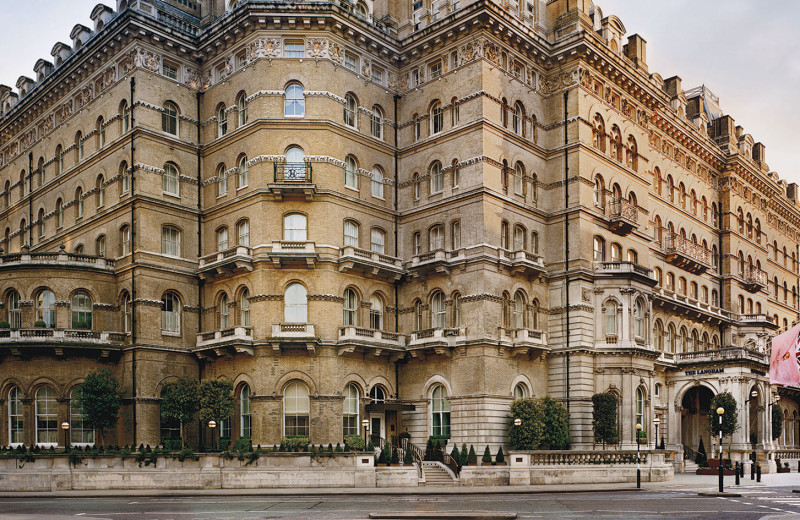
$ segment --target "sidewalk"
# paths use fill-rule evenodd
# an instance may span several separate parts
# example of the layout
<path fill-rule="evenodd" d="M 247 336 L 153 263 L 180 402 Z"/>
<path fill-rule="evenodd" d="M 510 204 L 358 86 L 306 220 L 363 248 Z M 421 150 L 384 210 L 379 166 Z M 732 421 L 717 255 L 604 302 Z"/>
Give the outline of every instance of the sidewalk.
<path fill-rule="evenodd" d="M 427 486 L 411 487 L 373 488 L 271 488 L 249 489 L 199 489 L 155 490 L 124 490 L 125 496 L 151 496 L 166 497 L 189 496 L 317 496 L 340 495 L 448 495 L 471 494 L 525 494 L 636 491 L 635 481 L 631 483 L 608 483 L 561 485 L 502 486 L 463 486 L 441 487 Z M 642 482 L 642 492 L 686 492 L 717 491 L 718 481 L 716 476 L 699 475 L 682 473 L 676 475 L 672 481 L 662 482 Z M 796 473 L 782 474 L 766 474 L 762 476 L 762 482 L 751 481 L 748 474 L 741 481 L 741 486 L 735 486 L 735 477 L 725 476 L 724 486 L 726 490 L 733 491 L 764 490 L 775 487 L 789 487 L 800 488 L 800 475 Z M 71 497 L 116 497 L 123 493 L 119 490 L 69 490 L 71 491 L 21 493 L 0 492 L 0 498 Z"/>

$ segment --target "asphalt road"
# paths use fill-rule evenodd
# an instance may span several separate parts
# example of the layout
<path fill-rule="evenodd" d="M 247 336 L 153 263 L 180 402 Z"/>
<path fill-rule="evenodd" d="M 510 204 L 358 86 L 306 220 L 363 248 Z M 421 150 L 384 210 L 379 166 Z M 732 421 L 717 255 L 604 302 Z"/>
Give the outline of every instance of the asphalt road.
<path fill-rule="evenodd" d="M 800 494 L 792 492 L 791 488 L 741 490 L 742 497 L 699 497 L 695 491 L 632 491 L 579 493 L 434 495 L 349 495 L 286 497 L 257 496 L 162 497 L 58 498 L 0 498 L 0 520 L 108 519 L 113 520 L 271 519 L 316 520 L 366 519 L 370 513 L 404 512 L 422 516 L 435 512 L 471 512 L 516 513 L 520 519 L 642 519 L 667 518 L 671 520 L 752 519 L 778 518 L 800 520 Z"/>

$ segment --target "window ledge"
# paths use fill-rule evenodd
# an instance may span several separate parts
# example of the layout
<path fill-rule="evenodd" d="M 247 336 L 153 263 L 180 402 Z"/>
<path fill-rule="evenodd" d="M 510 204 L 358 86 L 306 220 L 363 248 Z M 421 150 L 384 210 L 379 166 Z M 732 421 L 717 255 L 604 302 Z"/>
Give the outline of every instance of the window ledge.
<path fill-rule="evenodd" d="M 360 193 L 360 191 L 358 187 L 353 187 L 346 185 L 343 187 L 348 190 L 354 191 L 358 193 Z"/>
<path fill-rule="evenodd" d="M 163 195 L 166 196 L 180 200 L 181 198 L 181 196 L 167 192 L 162 192 Z"/>
<path fill-rule="evenodd" d="M 161 334 L 162 336 L 175 337 L 180 337 L 182 336 L 180 332 L 167 331 L 163 330 L 162 329 Z"/>

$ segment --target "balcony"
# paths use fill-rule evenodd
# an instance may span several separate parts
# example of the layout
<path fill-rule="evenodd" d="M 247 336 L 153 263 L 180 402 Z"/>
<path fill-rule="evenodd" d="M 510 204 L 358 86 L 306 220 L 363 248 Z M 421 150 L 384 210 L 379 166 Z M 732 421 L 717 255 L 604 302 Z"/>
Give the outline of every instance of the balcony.
<path fill-rule="evenodd" d="M 545 273 L 545 268 L 543 258 L 539 255 L 524 250 L 510 251 L 501 250 L 497 251 L 501 256 L 511 261 L 511 274 L 524 274 L 530 276 L 537 276 Z"/>
<path fill-rule="evenodd" d="M 610 222 L 610 230 L 616 234 L 625 236 L 638 227 L 638 207 L 626 199 L 619 198 L 611 201 L 607 209 L 607 217 Z"/>
<path fill-rule="evenodd" d="M 438 249 L 433 251 L 413 256 L 411 262 L 406 265 L 410 275 L 416 277 L 425 272 L 436 272 L 449 275 L 451 269 L 455 265 L 466 261 L 465 253 L 463 249 L 449 251 L 442 249 Z"/>
<path fill-rule="evenodd" d="M 623 278 L 635 280 L 643 283 L 651 287 L 656 285 L 658 281 L 653 278 L 651 269 L 632 262 L 613 261 L 611 262 L 600 262 L 596 264 L 595 272 L 599 276 L 613 278 Z"/>
<path fill-rule="evenodd" d="M 733 323 L 735 317 L 728 311 L 684 295 L 678 294 L 668 289 L 653 289 L 653 304 L 660 307 L 668 312 L 680 314 L 688 318 L 706 321 L 715 325 Z"/>
<path fill-rule="evenodd" d="M 30 252 L 26 245 L 20 253 L 0 255 L 0 269 L 4 270 L 8 269 L 15 270 L 22 268 L 55 268 L 89 270 L 113 273 L 115 268 L 115 261 L 104 257 L 90 255 L 66 253 L 63 244 L 59 252 Z"/>
<path fill-rule="evenodd" d="M 8 348 L 14 356 L 21 356 L 25 347 L 41 347 L 52 348 L 59 357 L 64 355 L 64 349 L 88 350 L 87 349 L 99 350 L 101 357 L 106 358 L 113 353 L 119 353 L 126 341 L 126 334 L 118 332 L 99 331 L 76 329 L 31 328 L 33 329 L 0 329 L 0 349 Z"/>
<path fill-rule="evenodd" d="M 205 357 L 213 353 L 217 358 L 233 352 L 254 355 L 253 348 L 253 331 L 251 327 L 237 326 L 234 327 L 201 333 L 197 335 L 196 345 L 193 351 L 199 357 Z"/>
<path fill-rule="evenodd" d="M 716 350 L 709 350 L 680 353 L 676 354 L 676 361 L 678 365 L 686 364 L 705 363 L 725 361 L 753 361 L 767 366 L 769 362 L 769 358 L 768 354 L 753 349 L 742 347 L 727 347 Z"/>
<path fill-rule="evenodd" d="M 402 261 L 398 258 L 354 247 L 346 246 L 341 249 L 338 263 L 340 272 L 344 272 L 352 270 L 361 272 L 370 277 L 379 277 L 392 281 L 396 281 L 400 279 L 404 272 L 402 265 Z"/>
<path fill-rule="evenodd" d="M 752 293 L 756 293 L 761 291 L 767 287 L 768 280 L 768 276 L 766 272 L 754 266 L 745 266 L 744 283 L 746 290 Z"/>
<path fill-rule="evenodd" d="M 765 314 L 742 314 L 738 316 L 739 325 L 762 327 L 774 330 L 778 330 L 778 324 L 773 321 L 771 317 Z"/>
<path fill-rule="evenodd" d="M 268 255 L 276 267 L 295 267 L 304 266 L 313 268 L 319 256 L 316 250 L 314 242 L 304 241 L 274 241 L 271 250 Z"/>
<path fill-rule="evenodd" d="M 698 274 L 704 272 L 711 267 L 712 257 L 711 251 L 701 245 L 691 241 L 681 235 L 676 233 L 665 235 L 664 250 L 667 262 L 687 271 Z"/>
<path fill-rule="evenodd" d="M 249 247 L 241 246 L 237 246 L 232 248 L 199 258 L 198 271 L 201 277 L 212 277 L 218 274 L 229 273 L 238 269 L 249 271 L 253 271 L 253 262 L 252 251 Z"/>
<path fill-rule="evenodd" d="M 272 326 L 272 335 L 268 340 L 273 350 L 277 352 L 281 352 L 281 347 L 288 347 L 292 345 L 302 345 L 308 351 L 313 353 L 315 350 L 315 345 L 319 342 L 319 338 L 315 335 L 315 325 L 308 323 L 274 323 Z"/>
<path fill-rule="evenodd" d="M 511 342 L 512 352 L 512 356 L 523 355 L 533 353 L 541 354 L 550 350 L 547 345 L 547 333 L 541 330 L 522 328 L 514 329 L 501 327 L 499 330 L 500 341 L 507 344 Z"/>
<path fill-rule="evenodd" d="M 408 346 L 413 358 L 418 356 L 412 349 L 434 348 L 435 353 L 450 356 L 450 347 L 454 347 L 457 341 L 463 341 L 467 333 L 465 326 L 460 328 L 432 328 L 420 330 L 412 332 Z"/>
<path fill-rule="evenodd" d="M 279 201 L 285 197 L 298 197 L 303 198 L 307 201 L 311 201 L 316 190 L 316 186 L 312 183 L 312 175 L 313 171 L 311 163 L 298 163 L 276 162 L 274 165 L 274 176 L 273 183 L 269 184 L 269 189 Z"/>
<path fill-rule="evenodd" d="M 376 349 L 375 356 L 380 355 L 383 349 L 401 350 L 405 345 L 405 338 L 402 334 L 391 332 L 372 329 L 349 326 L 339 328 L 339 355 L 348 352 L 353 352 L 356 345 L 372 347 Z"/>

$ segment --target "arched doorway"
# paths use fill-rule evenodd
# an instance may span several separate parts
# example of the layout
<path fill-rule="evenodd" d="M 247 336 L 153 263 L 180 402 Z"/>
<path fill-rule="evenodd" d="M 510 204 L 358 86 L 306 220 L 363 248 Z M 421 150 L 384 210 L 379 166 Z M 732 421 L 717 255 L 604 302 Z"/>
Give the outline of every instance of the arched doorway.
<path fill-rule="evenodd" d="M 748 441 L 754 449 L 756 444 L 764 441 L 761 422 L 759 419 L 759 410 L 760 394 L 757 387 L 753 386 L 748 395 L 747 407 L 748 415 Z"/>
<path fill-rule="evenodd" d="M 707 428 L 707 417 L 711 400 L 715 394 L 705 386 L 695 386 L 686 391 L 682 400 L 681 437 L 683 445 L 697 451 L 702 440 L 706 454 L 710 455 L 711 445 L 709 432 Z"/>

